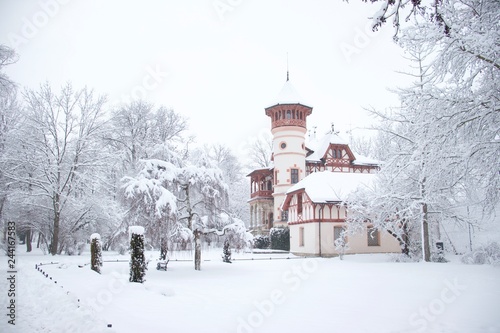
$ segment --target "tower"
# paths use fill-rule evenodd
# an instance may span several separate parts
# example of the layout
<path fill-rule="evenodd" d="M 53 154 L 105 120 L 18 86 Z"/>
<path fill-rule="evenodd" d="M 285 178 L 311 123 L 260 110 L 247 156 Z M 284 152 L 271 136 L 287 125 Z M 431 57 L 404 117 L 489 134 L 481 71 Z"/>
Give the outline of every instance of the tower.
<path fill-rule="evenodd" d="M 305 163 L 306 151 L 305 147 L 306 119 L 312 112 L 312 107 L 303 104 L 302 100 L 289 80 L 287 72 L 287 80 L 275 101 L 269 107 L 265 108 L 265 114 L 271 118 L 271 130 L 273 137 L 274 184 L 273 185 L 273 193 L 274 205 L 273 214 L 274 220 L 273 225 L 276 226 L 286 225 L 287 217 L 287 211 L 281 211 L 281 206 L 285 198 L 286 191 L 294 184 L 300 181 L 306 174 L 306 167 Z"/>

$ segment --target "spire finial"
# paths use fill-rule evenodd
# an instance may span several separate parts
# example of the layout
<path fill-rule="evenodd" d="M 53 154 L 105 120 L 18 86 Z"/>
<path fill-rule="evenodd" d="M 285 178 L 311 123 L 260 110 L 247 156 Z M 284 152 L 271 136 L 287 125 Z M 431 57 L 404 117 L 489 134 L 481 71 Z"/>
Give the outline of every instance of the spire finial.
<path fill-rule="evenodd" d="M 288 55 L 288 51 L 287 54 L 287 77 L 286 81 L 289 81 L 289 68 Z"/>

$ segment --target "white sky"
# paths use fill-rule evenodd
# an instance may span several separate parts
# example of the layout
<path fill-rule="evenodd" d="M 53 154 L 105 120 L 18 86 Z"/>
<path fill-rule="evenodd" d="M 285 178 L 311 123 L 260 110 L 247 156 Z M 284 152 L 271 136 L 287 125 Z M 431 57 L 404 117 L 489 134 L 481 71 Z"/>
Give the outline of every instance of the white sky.
<path fill-rule="evenodd" d="M 264 111 L 281 89 L 286 79 L 286 58 L 289 53 L 290 79 L 299 93 L 314 109 L 308 120 L 308 127 L 317 126 L 320 133 L 326 131 L 332 122 L 345 138 L 347 129 L 370 125 L 371 120 L 362 107 L 375 106 L 381 108 L 398 101 L 386 88 L 406 85 L 410 79 L 394 71 L 406 69 L 401 50 L 392 42 L 393 31 L 389 24 L 380 34 L 368 33 L 364 39 L 359 35 L 367 33 L 368 18 L 381 4 L 366 4 L 358 0 L 348 3 L 338 0 L 275 0 L 271 1 L 219 0 L 163 1 L 112 1 L 48 0 L 30 1 L 0 0 L 0 43 L 15 47 L 21 59 L 5 71 L 20 85 L 35 88 L 46 80 L 57 88 L 69 80 L 78 88 L 86 85 L 109 97 L 110 105 L 143 90 L 147 100 L 168 106 L 189 118 L 190 130 L 196 135 L 198 143 L 225 143 L 241 157 L 252 140 L 270 129 L 270 121 Z M 225 5 L 226 12 L 217 11 L 216 5 Z M 357 52 L 347 56 L 342 48 Z M 150 72 L 157 72 L 156 81 Z"/>

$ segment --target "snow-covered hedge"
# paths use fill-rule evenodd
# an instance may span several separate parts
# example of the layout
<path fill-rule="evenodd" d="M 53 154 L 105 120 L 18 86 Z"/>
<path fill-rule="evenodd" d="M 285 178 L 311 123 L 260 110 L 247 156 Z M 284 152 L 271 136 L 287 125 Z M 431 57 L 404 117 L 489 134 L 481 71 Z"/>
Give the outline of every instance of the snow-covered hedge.
<path fill-rule="evenodd" d="M 467 253 L 462 256 L 461 261 L 466 264 L 490 264 L 496 266 L 500 266 L 500 245 L 496 242 L 492 242 L 481 246 L 471 252 Z"/>
<path fill-rule="evenodd" d="M 254 248 L 259 249 L 269 249 L 270 247 L 270 239 L 268 235 L 259 235 L 254 237 L 253 246 Z"/>
<path fill-rule="evenodd" d="M 288 251 L 290 250 L 290 233 L 289 228 L 271 228 L 270 233 L 270 245 L 271 249 L 281 250 Z"/>

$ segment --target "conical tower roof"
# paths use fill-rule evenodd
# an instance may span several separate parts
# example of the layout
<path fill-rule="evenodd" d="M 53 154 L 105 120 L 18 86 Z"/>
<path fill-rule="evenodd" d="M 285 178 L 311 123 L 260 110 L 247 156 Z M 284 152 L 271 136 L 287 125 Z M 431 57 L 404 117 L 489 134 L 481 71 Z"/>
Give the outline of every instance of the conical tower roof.
<path fill-rule="evenodd" d="M 276 105 L 291 104 L 300 104 L 305 106 L 309 106 L 304 101 L 300 95 L 292 84 L 290 80 L 287 80 L 283 86 L 281 90 L 275 99 L 269 104 L 269 108 Z"/>

